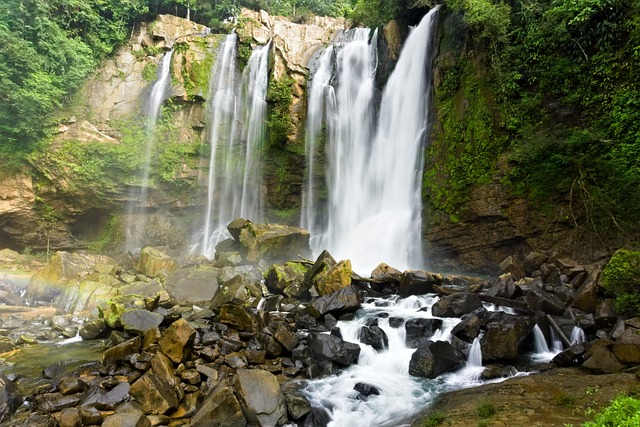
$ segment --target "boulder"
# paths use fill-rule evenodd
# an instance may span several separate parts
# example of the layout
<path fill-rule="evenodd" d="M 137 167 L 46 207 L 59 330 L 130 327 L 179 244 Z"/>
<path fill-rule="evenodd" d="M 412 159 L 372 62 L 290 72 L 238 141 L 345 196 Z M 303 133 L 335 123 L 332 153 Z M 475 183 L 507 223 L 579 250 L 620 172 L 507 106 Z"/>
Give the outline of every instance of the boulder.
<path fill-rule="evenodd" d="M 186 320 L 181 318 L 171 324 L 162 334 L 158 340 L 158 343 L 162 352 L 166 355 L 175 363 L 179 363 L 183 362 L 190 351 L 191 347 L 196 335 L 196 331 Z"/>
<path fill-rule="evenodd" d="M 582 367 L 596 374 L 608 374 L 622 371 L 625 367 L 615 355 L 605 346 L 597 345 L 590 351 L 590 356 L 582 365 Z"/>
<path fill-rule="evenodd" d="M 380 263 L 371 273 L 371 278 L 377 281 L 388 283 L 399 283 L 402 276 L 402 272 L 384 263 Z"/>
<path fill-rule="evenodd" d="M 193 427 L 245 427 L 247 422 L 243 414 L 243 410 L 235 396 L 232 388 L 226 386 L 224 382 L 220 382 L 204 400 L 197 411 L 191 419 L 190 424 Z"/>
<path fill-rule="evenodd" d="M 344 341 L 340 338 L 332 335 L 317 333 L 310 333 L 307 338 L 307 345 L 311 352 L 313 359 L 319 362 L 331 361 L 343 366 L 347 366 L 357 361 L 360 353 L 360 347 L 356 344 Z"/>
<path fill-rule="evenodd" d="M 483 357 L 483 361 L 504 360 L 508 360 L 517 357 L 519 353 L 518 349 L 523 340 L 527 337 L 535 325 L 535 321 L 533 317 L 512 315 L 501 312 L 489 312 L 482 319 L 482 328 L 485 332 L 481 339 L 481 348 Z"/>
<path fill-rule="evenodd" d="M 523 262 L 523 267 L 525 272 L 530 275 L 535 271 L 540 269 L 543 263 L 547 262 L 548 256 L 538 252 L 533 251 L 529 253 L 525 258 Z"/>
<path fill-rule="evenodd" d="M 364 344 L 370 345 L 375 349 L 379 351 L 383 350 L 388 347 L 388 338 L 385 332 L 377 324 L 362 326 L 359 332 L 359 340 Z"/>
<path fill-rule="evenodd" d="M 231 303 L 226 303 L 220 306 L 220 322 L 233 326 L 236 329 L 240 331 L 247 331 L 253 329 L 257 324 L 257 319 L 253 312 L 246 308 L 235 303 L 229 302 Z"/>
<path fill-rule="evenodd" d="M 305 280 L 306 286 L 311 287 L 313 283 L 316 276 L 331 268 L 337 264 L 336 260 L 335 260 L 327 250 L 323 250 L 317 258 L 314 263 L 307 271 L 305 275 Z"/>
<path fill-rule="evenodd" d="M 142 340 L 139 336 L 116 345 L 105 350 L 102 354 L 102 363 L 106 366 L 117 361 L 122 360 L 127 357 L 139 352 Z"/>
<path fill-rule="evenodd" d="M 236 388 L 241 406 L 246 418 L 250 424 L 255 424 L 264 427 L 270 427 L 278 425 L 283 425 L 287 420 L 287 408 L 285 398 L 276 376 L 264 370 L 258 369 L 239 369 L 236 376 L 237 384 Z"/>
<path fill-rule="evenodd" d="M 413 353 L 409 365 L 409 374 L 415 376 L 427 378 L 435 378 L 444 373 L 452 371 L 464 366 L 466 360 L 463 353 L 458 350 L 448 342 L 444 341 L 429 341 L 420 345 L 417 350 Z"/>
<path fill-rule="evenodd" d="M 552 360 L 555 365 L 560 367 L 581 366 L 586 358 L 584 356 L 587 351 L 587 345 L 583 343 L 574 344 L 570 347 L 557 354 Z"/>
<path fill-rule="evenodd" d="M 460 317 L 475 310 L 483 307 L 481 299 L 477 294 L 465 292 L 461 292 L 443 297 L 432 306 L 432 312 L 435 317 Z"/>
<path fill-rule="evenodd" d="M 361 400 L 365 400 L 373 395 L 380 395 L 380 391 L 377 387 L 364 383 L 359 382 L 354 385 L 353 389 L 359 393 L 357 398 Z"/>
<path fill-rule="evenodd" d="M 27 299 L 32 303 L 36 301 L 51 301 L 57 296 L 61 294 L 66 284 L 73 280 L 79 280 L 93 272 L 94 268 L 97 264 L 103 264 L 116 265 L 115 261 L 108 257 L 103 255 L 92 255 L 59 251 L 53 255 L 48 265 L 33 275 L 27 287 Z"/>
<path fill-rule="evenodd" d="M 334 266 L 327 269 L 317 275 L 314 279 L 314 287 L 320 296 L 324 296 L 332 293 L 351 285 L 351 274 L 353 273 L 350 260 L 344 260 L 339 262 Z"/>
<path fill-rule="evenodd" d="M 99 338 L 106 334 L 108 326 L 105 320 L 101 318 L 91 319 L 83 323 L 79 329 L 79 333 L 80 337 L 84 340 L 90 340 Z"/>
<path fill-rule="evenodd" d="M 209 307 L 213 310 L 217 309 L 226 303 L 231 302 L 245 306 L 256 307 L 262 297 L 262 290 L 260 284 L 252 281 L 244 276 L 238 275 L 220 285 L 210 302 Z"/>
<path fill-rule="evenodd" d="M 149 304 L 141 297 L 137 295 L 118 295 L 106 301 L 101 301 L 98 305 L 98 309 L 101 319 L 102 317 L 110 328 L 117 329 L 122 328 L 121 316 L 127 309 L 154 309 L 153 304 Z"/>
<path fill-rule="evenodd" d="M 146 299 L 158 299 L 158 304 L 168 304 L 170 301 L 170 296 L 160 281 L 156 279 L 153 280 L 133 282 L 118 288 L 119 293 L 122 295 L 139 295 Z"/>
<path fill-rule="evenodd" d="M 59 419 L 59 427 L 82 427 L 83 425 L 82 421 L 82 417 L 78 408 L 65 408 L 60 412 Z"/>
<path fill-rule="evenodd" d="M 274 334 L 274 338 L 285 348 L 290 352 L 296 347 L 298 343 L 298 339 L 294 331 L 292 331 L 290 327 L 283 323 L 281 323 L 276 330 Z"/>
<path fill-rule="evenodd" d="M 165 287 L 171 298 L 171 300 L 177 304 L 192 304 L 211 300 L 219 287 L 218 277 L 220 273 L 219 269 L 202 266 L 177 269 L 170 273 L 165 281 Z"/>
<path fill-rule="evenodd" d="M 124 330 L 131 333 L 142 335 L 151 330 L 155 329 L 160 326 L 164 319 L 164 316 L 158 313 L 151 312 L 145 309 L 125 309 L 120 316 L 120 322 Z"/>
<path fill-rule="evenodd" d="M 555 295 L 543 289 L 539 286 L 533 285 L 527 293 L 526 293 L 524 298 L 527 304 L 533 309 L 537 311 L 542 311 L 548 314 L 557 315 L 563 315 L 565 308 L 565 303 Z"/>
<path fill-rule="evenodd" d="M 516 286 L 516 285 L 510 273 L 506 273 L 498 277 L 500 278 L 495 281 L 487 291 L 486 294 L 491 296 L 504 298 L 511 299 L 517 296 L 519 292 L 520 288 Z"/>
<path fill-rule="evenodd" d="M 87 392 L 81 406 L 95 408 L 102 411 L 112 411 L 120 404 L 129 399 L 130 385 L 126 382 L 121 382 L 110 390 L 108 391 L 101 387 L 93 386 Z"/>
<path fill-rule="evenodd" d="M 464 317 L 462 321 L 460 322 L 453 328 L 451 333 L 456 337 L 467 343 L 472 343 L 475 338 L 480 334 L 482 323 L 479 314 L 485 315 L 486 311 L 484 308 L 477 310 L 476 314 L 472 313 Z"/>
<path fill-rule="evenodd" d="M 133 383 L 129 392 L 140 406 L 142 411 L 147 415 L 152 414 L 164 414 L 178 407 L 180 401 L 174 387 L 159 378 L 157 375 L 149 371 Z"/>
<path fill-rule="evenodd" d="M 640 330 L 633 327 L 627 327 L 624 332 L 615 341 L 612 349 L 613 353 L 621 362 L 625 363 L 636 364 L 640 363 Z"/>
<path fill-rule="evenodd" d="M 598 287 L 597 282 L 598 274 L 592 274 L 585 280 L 575 293 L 571 306 L 588 313 L 595 313 L 598 302 Z"/>
<path fill-rule="evenodd" d="M 348 313 L 357 311 L 361 305 L 361 298 L 359 293 L 354 286 L 348 286 L 336 292 L 314 299 L 309 306 L 309 311 L 314 317 L 318 318 L 328 313 L 338 314 L 343 313 Z"/>
<path fill-rule="evenodd" d="M 284 295 L 292 299 L 308 301 L 310 298 L 309 287 L 305 280 L 305 275 L 308 270 L 304 263 L 291 261 L 283 264 L 273 264 L 267 271 L 264 276 L 265 280 L 265 284 L 269 291 L 275 294 Z"/>
<path fill-rule="evenodd" d="M 178 263 L 172 258 L 164 252 L 156 248 L 148 246 L 142 249 L 139 260 L 136 267 L 137 271 L 149 277 L 156 277 L 162 279 L 166 279 L 169 274 L 179 268 Z"/>
<path fill-rule="evenodd" d="M 282 385 L 282 390 L 284 394 L 288 412 L 291 419 L 294 420 L 299 420 L 303 417 L 311 412 L 311 406 L 306 396 L 295 383 L 290 382 Z"/>
<path fill-rule="evenodd" d="M 15 385 L 7 377 L 0 373 L 0 422 L 9 420 L 21 404 L 22 404 L 23 400 L 19 394 Z"/>
<path fill-rule="evenodd" d="M 55 299 L 53 305 L 62 312 L 71 314 L 78 317 L 85 317 L 88 315 L 98 315 L 98 304 L 109 299 L 118 294 L 118 289 L 110 285 L 88 280 L 72 280 L 61 288 L 61 292 Z"/>
<path fill-rule="evenodd" d="M 309 245 L 310 235 L 308 231 L 301 228 L 275 224 L 257 224 L 247 220 L 240 218 L 229 223 L 228 229 L 236 241 L 240 243 L 245 254 L 247 261 L 254 263 L 262 259 L 274 263 L 295 259 L 299 257 L 308 258 L 311 253 Z"/>
<path fill-rule="evenodd" d="M 441 276 L 433 273 L 417 270 L 408 270 L 403 272 L 399 283 L 399 295 L 404 298 L 413 295 L 421 295 L 434 292 L 433 285 L 440 285 L 442 280 Z"/>
<path fill-rule="evenodd" d="M 151 427 L 152 424 L 140 407 L 132 402 L 126 402 L 118 407 L 115 413 L 106 417 L 100 426 L 104 427 Z"/>
<path fill-rule="evenodd" d="M 410 319 L 405 322 L 406 337 L 405 339 L 407 347 L 416 348 L 421 344 L 425 342 L 441 327 L 443 323 L 442 319 L 436 319 L 414 318 L 415 319 Z"/>
<path fill-rule="evenodd" d="M 505 273 L 510 273 L 513 280 L 517 281 L 525 277 L 525 270 L 522 262 L 521 262 L 514 257 L 510 256 L 501 262 L 499 266 L 501 270 Z"/>

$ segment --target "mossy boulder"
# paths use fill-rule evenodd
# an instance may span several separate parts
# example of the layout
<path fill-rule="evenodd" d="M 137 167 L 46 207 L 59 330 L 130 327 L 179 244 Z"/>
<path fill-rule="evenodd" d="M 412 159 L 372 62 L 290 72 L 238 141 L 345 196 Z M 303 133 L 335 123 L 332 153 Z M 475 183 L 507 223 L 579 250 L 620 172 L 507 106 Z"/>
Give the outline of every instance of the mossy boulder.
<path fill-rule="evenodd" d="M 334 266 L 318 274 L 314 280 L 314 287 L 320 296 L 324 296 L 332 293 L 351 285 L 351 276 L 353 272 L 350 260 L 344 260 L 339 262 Z"/>
<path fill-rule="evenodd" d="M 150 247 L 144 247 L 140 254 L 140 259 L 136 267 L 137 271 L 147 276 L 165 279 L 172 272 L 178 269 L 179 267 L 178 263 L 172 258 L 164 252 L 156 248 Z"/>
<path fill-rule="evenodd" d="M 259 301 L 262 297 L 262 290 L 260 284 L 252 281 L 244 276 L 238 275 L 224 283 L 218 288 L 210 302 L 210 309 L 216 309 L 228 302 L 234 301 L 235 302 L 242 305 L 256 307 Z"/>
<path fill-rule="evenodd" d="M 99 316 L 104 319 L 108 326 L 114 329 L 122 328 L 121 316 L 126 310 L 135 309 L 153 309 L 153 303 L 138 295 L 118 295 L 106 301 L 101 302 L 98 304 Z"/>
<path fill-rule="evenodd" d="M 272 293 L 283 295 L 296 300 L 309 300 L 310 296 L 308 283 L 305 282 L 305 275 L 308 270 L 307 266 L 301 262 L 292 261 L 281 264 L 274 264 L 266 271 L 264 276 L 265 280 L 265 284 Z"/>
<path fill-rule="evenodd" d="M 206 266 L 199 266 L 197 267 L 186 267 L 174 271 L 165 279 L 165 287 L 170 296 L 172 301 L 177 304 L 198 303 L 204 301 L 210 301 L 218 289 L 219 283 L 220 269 Z"/>
<path fill-rule="evenodd" d="M 111 285 L 89 280 L 74 280 L 66 285 L 62 290 L 60 294 L 54 301 L 54 305 L 64 313 L 68 313 L 75 316 L 90 315 L 98 315 L 98 305 L 102 302 L 106 301 L 117 295 L 118 289 Z"/>
<path fill-rule="evenodd" d="M 298 227 L 294 227 L 277 224 L 257 224 L 243 218 L 239 218 L 229 223 L 228 230 L 236 241 L 240 243 L 243 254 L 248 262 L 255 263 L 262 259 L 271 262 L 280 262 L 303 257 L 309 257 L 311 253 L 309 242 L 310 235 L 308 231 Z"/>

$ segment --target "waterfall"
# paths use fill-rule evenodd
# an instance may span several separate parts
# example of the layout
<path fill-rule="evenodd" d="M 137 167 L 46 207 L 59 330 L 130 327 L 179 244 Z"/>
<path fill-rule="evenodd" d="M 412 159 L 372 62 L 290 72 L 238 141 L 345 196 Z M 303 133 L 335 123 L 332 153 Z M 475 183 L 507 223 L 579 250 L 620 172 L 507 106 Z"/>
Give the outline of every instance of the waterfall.
<path fill-rule="evenodd" d="M 309 85 L 307 104 L 307 116 L 305 130 L 306 177 L 303 187 L 303 192 L 301 212 L 301 227 L 307 229 L 314 239 L 318 232 L 318 221 L 315 200 L 315 188 L 317 184 L 316 176 L 316 159 L 318 148 L 318 142 L 322 135 L 322 127 L 325 116 L 325 109 L 330 113 L 329 107 L 325 107 L 327 100 L 334 98 L 333 88 L 329 85 L 333 74 L 334 47 L 330 45 L 320 58 L 318 68 L 310 80 Z"/>
<path fill-rule="evenodd" d="M 202 230 L 199 234 L 199 246 L 194 250 L 212 259 L 216 244 L 223 239 L 229 237 L 226 227 L 233 219 L 241 216 L 256 221 L 261 221 L 261 201 L 262 187 L 261 158 L 266 110 L 266 93 L 268 85 L 268 59 L 270 44 L 255 50 L 252 54 L 243 75 L 239 88 L 235 61 L 237 41 L 236 33 L 231 33 L 225 40 L 220 49 L 217 62 L 214 68 L 210 94 L 209 116 L 210 120 L 209 131 L 210 152 L 207 188 L 207 203 Z"/>
<path fill-rule="evenodd" d="M 555 354 L 559 353 L 564 350 L 563 349 L 563 345 L 561 340 L 558 335 L 553 328 L 550 328 L 550 334 L 552 345 L 551 351 Z"/>
<path fill-rule="evenodd" d="M 482 353 L 480 341 L 481 337 L 479 336 L 474 339 L 474 340 L 470 348 L 467 363 L 467 367 L 482 367 Z"/>
<path fill-rule="evenodd" d="M 538 325 L 536 324 L 533 329 L 535 353 L 531 355 L 534 361 L 539 362 L 549 362 L 559 353 L 563 350 L 562 343 L 553 329 L 550 328 L 552 347 L 550 348 L 542 331 Z"/>
<path fill-rule="evenodd" d="M 170 80 L 170 68 L 173 51 L 171 50 L 165 54 L 161 60 L 157 70 L 157 78 L 152 88 L 147 107 L 146 130 L 146 139 L 144 155 L 144 161 L 142 177 L 140 185 L 140 191 L 136 200 L 129 202 L 127 210 L 127 225 L 125 247 L 126 250 L 133 251 L 140 249 L 143 243 L 143 239 L 145 232 L 145 221 L 138 218 L 148 203 L 149 178 L 151 165 L 151 160 L 156 143 L 155 139 L 155 135 L 157 120 L 161 113 L 161 108 L 162 104 L 165 99 Z"/>
<path fill-rule="evenodd" d="M 570 341 L 573 344 L 579 344 L 586 341 L 586 335 L 583 329 L 580 327 L 576 325 L 572 330 Z"/>
<path fill-rule="evenodd" d="M 356 271 L 369 272 L 381 261 L 400 269 L 421 267 L 421 180 L 423 164 L 423 148 L 428 135 L 428 115 L 431 81 L 431 39 L 438 8 L 433 8 L 411 32 L 383 92 L 376 125 L 376 110 L 373 105 L 375 69 L 377 65 L 375 38 L 373 47 L 367 44 L 368 29 L 353 30 L 347 42 L 337 46 L 335 85 L 333 92 L 327 91 L 326 121 L 327 127 L 327 183 L 329 191 L 326 226 L 313 251 L 326 248 L 337 258 L 350 258 Z"/>
<path fill-rule="evenodd" d="M 546 339 L 540 327 L 536 324 L 533 329 L 535 351 L 537 354 L 541 354 L 550 353 L 550 350 L 546 341 Z"/>

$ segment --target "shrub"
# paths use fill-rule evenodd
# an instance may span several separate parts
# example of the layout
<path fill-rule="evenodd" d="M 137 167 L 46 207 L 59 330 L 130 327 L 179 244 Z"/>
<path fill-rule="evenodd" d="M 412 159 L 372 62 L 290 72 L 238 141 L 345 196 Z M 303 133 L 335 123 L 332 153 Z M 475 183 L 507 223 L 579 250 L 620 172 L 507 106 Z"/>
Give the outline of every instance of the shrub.
<path fill-rule="evenodd" d="M 602 273 L 601 282 L 606 290 L 617 296 L 621 295 L 625 293 L 634 295 L 640 293 L 640 251 L 634 251 L 619 249 L 611 258 Z"/>
<path fill-rule="evenodd" d="M 623 427 L 634 427 L 640 425 L 640 400 L 634 397 L 626 396 L 619 396 L 611 402 L 611 404 L 595 417 L 594 421 L 583 424 L 584 427 L 606 427 L 610 426 Z"/>

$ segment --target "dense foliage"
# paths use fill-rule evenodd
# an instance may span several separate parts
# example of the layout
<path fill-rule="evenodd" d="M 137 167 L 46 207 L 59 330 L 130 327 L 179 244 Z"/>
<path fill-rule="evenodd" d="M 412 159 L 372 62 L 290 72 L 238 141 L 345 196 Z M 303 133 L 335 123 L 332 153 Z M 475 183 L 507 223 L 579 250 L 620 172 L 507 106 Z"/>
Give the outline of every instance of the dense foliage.
<path fill-rule="evenodd" d="M 584 427 L 607 427 L 611 426 L 622 427 L 634 427 L 640 425 L 640 401 L 635 397 L 622 395 L 612 401 L 610 405 L 597 415 L 593 421 L 583 424 Z"/>
<path fill-rule="evenodd" d="M 616 308 L 619 313 L 631 315 L 640 314 L 640 251 L 633 251 L 622 249 L 615 252 L 604 269 L 602 275 L 601 283 L 610 294 L 616 298 Z"/>
<path fill-rule="evenodd" d="M 440 175 L 448 180 L 452 189 L 443 192 L 438 202 L 433 191 L 426 189 L 436 207 L 454 214 L 466 199 L 455 190 L 490 177 L 496 172 L 496 161 L 503 156 L 509 161 L 509 173 L 504 179 L 514 193 L 528 196 L 539 204 L 565 204 L 566 219 L 576 227 L 598 232 L 638 230 L 640 214 L 640 73 L 640 2 L 629 0 L 513 0 L 509 2 L 494 0 L 450 0 L 445 3 L 462 21 L 470 33 L 466 48 L 471 54 L 462 56 L 455 64 L 447 64 L 442 73 L 444 80 L 436 95 L 438 104 L 456 106 L 442 116 L 445 127 L 449 123 L 447 138 L 455 138 L 455 129 L 486 129 L 490 126 L 492 143 L 488 147 L 476 132 L 440 166 Z M 465 96 L 470 81 L 480 88 L 473 99 Z M 485 115 L 472 115 L 476 108 L 484 109 Z M 486 149 L 491 150 L 490 156 L 485 159 Z M 464 99 L 470 100 L 468 107 L 463 104 Z M 474 167 L 463 167 L 465 161 Z"/>

